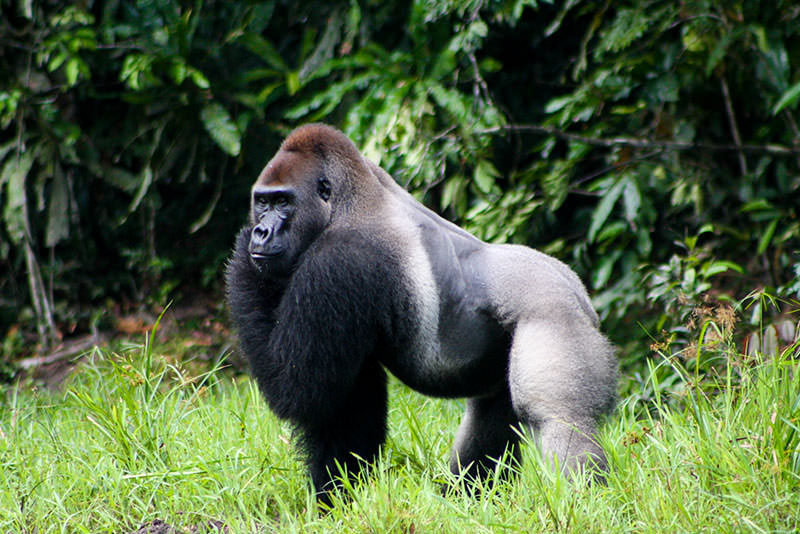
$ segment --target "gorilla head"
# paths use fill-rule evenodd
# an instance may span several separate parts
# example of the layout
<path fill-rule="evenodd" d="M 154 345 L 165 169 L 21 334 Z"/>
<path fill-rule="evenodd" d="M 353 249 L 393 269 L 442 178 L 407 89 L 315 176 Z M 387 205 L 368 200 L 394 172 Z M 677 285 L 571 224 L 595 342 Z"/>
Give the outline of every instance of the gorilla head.
<path fill-rule="evenodd" d="M 303 157 L 300 153 L 287 151 L 281 153 L 268 164 L 252 188 L 250 222 L 252 227 L 248 249 L 254 265 L 270 276 L 278 277 L 287 275 L 297 262 L 299 257 L 328 224 L 331 216 L 331 184 L 326 175 L 321 161 Z"/>
<path fill-rule="evenodd" d="M 322 125 L 314 125 L 296 130 L 282 145 L 281 149 L 265 167 L 252 187 L 250 214 L 251 235 L 248 249 L 254 265 L 266 275 L 278 277 L 288 274 L 311 243 L 336 218 L 375 198 L 374 184 L 358 179 L 370 174 L 360 154 L 350 142 L 342 143 L 338 130 Z"/>

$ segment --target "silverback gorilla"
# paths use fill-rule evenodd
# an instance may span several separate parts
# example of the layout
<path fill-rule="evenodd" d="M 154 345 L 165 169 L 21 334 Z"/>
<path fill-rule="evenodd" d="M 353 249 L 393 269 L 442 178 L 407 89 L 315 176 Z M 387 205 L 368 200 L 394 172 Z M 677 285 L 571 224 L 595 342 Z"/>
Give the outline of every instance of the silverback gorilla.
<path fill-rule="evenodd" d="M 341 466 L 351 475 L 375 458 L 386 435 L 387 394 L 385 368 L 413 389 L 431 396 L 468 398 L 465 415 L 456 436 L 450 463 L 452 472 L 481 477 L 507 449 L 517 452 L 515 425 L 528 425 L 545 455 L 557 457 L 563 469 L 605 468 L 605 455 L 594 439 L 598 417 L 613 409 L 618 365 L 611 346 L 598 329 L 598 318 L 577 275 L 562 262 L 526 246 L 486 244 L 422 206 L 379 167 L 365 158 L 345 135 L 330 126 L 312 124 L 293 131 L 261 173 L 252 188 L 249 222 L 240 230 L 226 274 L 228 304 L 241 347 L 272 411 L 295 424 L 319 500 L 328 502 Z"/>

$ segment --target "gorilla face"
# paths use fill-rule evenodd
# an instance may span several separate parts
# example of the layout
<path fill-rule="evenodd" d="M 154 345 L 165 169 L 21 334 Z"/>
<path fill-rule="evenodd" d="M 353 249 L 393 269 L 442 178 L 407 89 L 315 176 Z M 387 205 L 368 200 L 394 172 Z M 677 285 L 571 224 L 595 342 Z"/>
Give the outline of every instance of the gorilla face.
<path fill-rule="evenodd" d="M 252 262 L 264 274 L 270 276 L 284 276 L 290 274 L 302 254 L 325 228 L 330 220 L 331 186 L 329 180 L 316 169 L 295 167 L 291 175 L 281 171 L 288 168 L 287 163 L 282 161 L 273 161 L 265 169 L 253 187 L 251 202 L 251 222 L 252 226 L 248 251 Z"/>
<path fill-rule="evenodd" d="M 285 255 L 290 246 L 290 233 L 291 225 L 297 211 L 296 198 L 294 191 L 286 189 L 272 190 L 265 188 L 259 188 L 253 191 L 253 218 L 256 223 L 252 229 L 249 250 L 252 260 L 257 263 L 269 261 Z"/>

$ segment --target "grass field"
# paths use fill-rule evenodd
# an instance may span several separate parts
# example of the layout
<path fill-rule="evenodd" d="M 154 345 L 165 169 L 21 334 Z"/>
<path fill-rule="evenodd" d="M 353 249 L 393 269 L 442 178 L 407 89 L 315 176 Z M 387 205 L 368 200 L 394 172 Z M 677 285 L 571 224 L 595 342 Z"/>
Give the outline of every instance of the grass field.
<path fill-rule="evenodd" d="M 735 366 L 732 360 L 721 367 L 715 395 L 707 396 L 687 377 L 667 395 L 656 379 L 655 366 L 603 427 L 602 439 L 612 466 L 605 485 L 569 484 L 545 468 L 534 446 L 525 447 L 522 464 L 508 482 L 501 480 L 474 495 L 461 490 L 447 471 L 447 453 L 463 407 L 460 402 L 423 398 L 395 382 L 391 384 L 390 436 L 379 464 L 368 479 L 350 490 L 351 498 L 328 513 L 317 512 L 303 468 L 293 449 L 291 429 L 272 417 L 251 380 L 218 369 L 199 374 L 170 363 L 170 357 L 142 346 L 111 353 L 96 350 L 59 392 L 38 390 L 27 384 L 0 389 L 0 533 L 256 532 L 373 533 L 590 532 L 797 532 L 800 528 L 800 377 L 796 347 L 777 357 Z"/>

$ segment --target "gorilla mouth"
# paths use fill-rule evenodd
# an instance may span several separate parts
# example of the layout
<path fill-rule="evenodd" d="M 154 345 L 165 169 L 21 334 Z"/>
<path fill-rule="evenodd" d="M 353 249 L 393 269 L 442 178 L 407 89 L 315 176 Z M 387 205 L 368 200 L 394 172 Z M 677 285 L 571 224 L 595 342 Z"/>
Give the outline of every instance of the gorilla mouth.
<path fill-rule="evenodd" d="M 260 251 L 254 252 L 256 251 L 250 253 L 251 258 L 255 260 L 264 260 L 271 259 L 283 254 L 283 250 L 277 250 L 275 251 Z"/>

